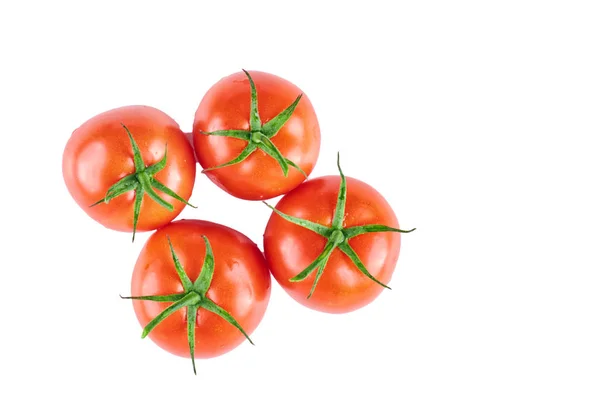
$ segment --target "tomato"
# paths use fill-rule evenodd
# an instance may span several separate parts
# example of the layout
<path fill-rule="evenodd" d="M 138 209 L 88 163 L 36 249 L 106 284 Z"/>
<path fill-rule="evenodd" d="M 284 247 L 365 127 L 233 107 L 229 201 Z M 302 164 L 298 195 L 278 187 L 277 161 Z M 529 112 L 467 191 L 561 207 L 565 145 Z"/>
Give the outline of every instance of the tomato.
<path fill-rule="evenodd" d="M 263 72 L 247 72 L 243 71 L 224 78 L 211 87 L 202 100 L 195 114 L 193 139 L 196 155 L 207 176 L 222 189 L 236 197 L 249 200 L 260 200 L 275 197 L 290 191 L 304 181 L 314 168 L 320 150 L 320 130 L 315 112 L 307 96 L 302 94 L 299 88 L 282 78 Z"/>
<path fill-rule="evenodd" d="M 380 294 L 392 277 L 400 251 L 400 233 L 409 231 L 400 230 L 396 216 L 389 204 L 374 188 L 359 180 L 345 177 L 339 167 L 340 176 L 327 176 L 313 179 L 304 183 L 281 199 L 275 208 L 264 233 L 264 245 L 265 255 L 271 271 L 276 280 L 292 298 L 306 306 L 323 312 L 338 313 L 353 311 L 371 302 Z"/>
<path fill-rule="evenodd" d="M 237 346 L 256 329 L 264 314 L 270 298 L 270 275 L 263 255 L 254 243 L 244 235 L 230 228 L 211 222 L 196 220 L 180 220 L 172 223 L 158 230 L 148 239 L 139 256 L 133 272 L 131 287 L 134 309 L 139 322 L 144 328 L 143 336 L 148 335 L 155 343 L 168 352 L 181 356 L 208 358 L 224 354 Z M 166 315 L 167 316 L 157 323 L 156 319 Z"/>
<path fill-rule="evenodd" d="M 66 145 L 63 156 L 63 176 L 68 190 L 79 206 L 92 218 L 108 228 L 120 231 L 132 231 L 135 238 L 135 230 L 144 231 L 153 230 L 173 220 L 183 209 L 191 195 L 195 179 L 196 166 L 193 149 L 175 121 L 159 110 L 145 106 L 129 106 L 115 109 L 102 113 L 87 121 L 74 131 Z"/>

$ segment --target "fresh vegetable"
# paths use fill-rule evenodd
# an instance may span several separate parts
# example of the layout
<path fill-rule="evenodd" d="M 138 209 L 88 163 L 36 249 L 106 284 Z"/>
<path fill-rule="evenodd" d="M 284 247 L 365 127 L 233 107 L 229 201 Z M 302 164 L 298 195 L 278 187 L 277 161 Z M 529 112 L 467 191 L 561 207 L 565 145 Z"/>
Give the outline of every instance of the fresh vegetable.
<path fill-rule="evenodd" d="M 398 221 L 390 205 L 374 188 L 358 180 L 345 177 L 340 167 L 338 154 L 339 176 L 326 176 L 307 181 L 281 199 L 273 211 L 264 234 L 265 255 L 272 274 L 288 294 L 304 305 L 317 310 L 334 313 L 348 312 L 362 307 L 375 299 L 390 280 L 398 259 L 400 247 L 400 233 L 412 232 L 399 229 Z"/>
<path fill-rule="evenodd" d="M 111 110 L 94 117 L 75 130 L 66 145 L 63 156 L 63 176 L 68 190 L 79 206 L 92 218 L 106 227 L 115 230 L 133 232 L 133 240 L 137 231 L 153 230 L 170 222 L 182 211 L 191 195 L 195 179 L 196 167 L 193 149 L 175 121 L 159 110 L 145 106 L 129 106 Z"/>
<path fill-rule="evenodd" d="M 172 223 L 156 231 L 148 240 L 142 250 L 134 268 L 131 287 L 134 309 L 139 322 L 144 328 L 142 337 L 148 336 L 160 347 L 176 355 L 191 357 L 195 372 L 195 358 L 207 358 L 224 354 L 237 346 L 246 338 L 251 342 L 249 335 L 256 329 L 266 310 L 270 295 L 270 275 L 262 253 L 252 241 L 242 234 L 225 226 L 205 221 L 193 220 L 180 220 Z"/>
<path fill-rule="evenodd" d="M 224 78 L 214 85 L 203 98 L 196 112 L 193 131 L 193 140 L 197 158 L 210 179 L 225 191 L 239 198 L 250 200 L 260 200 L 275 197 L 290 191 L 299 185 L 312 172 L 318 157 L 320 146 L 320 131 L 316 115 L 308 98 L 293 84 L 279 77 L 263 72 L 248 72 L 244 71 Z"/>

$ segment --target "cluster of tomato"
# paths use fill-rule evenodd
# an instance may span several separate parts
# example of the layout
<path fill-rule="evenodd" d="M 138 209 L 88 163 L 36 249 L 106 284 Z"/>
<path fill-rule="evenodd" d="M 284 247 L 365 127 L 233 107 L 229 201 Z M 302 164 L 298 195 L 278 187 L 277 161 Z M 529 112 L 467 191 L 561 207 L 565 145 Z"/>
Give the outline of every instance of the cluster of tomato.
<path fill-rule="evenodd" d="M 292 83 L 268 73 L 243 71 L 224 78 L 211 87 L 201 102 L 195 116 L 192 145 L 175 121 L 159 110 L 144 106 L 121 107 L 95 116 L 73 132 L 66 146 L 63 157 L 63 175 L 70 194 L 89 216 L 110 229 L 132 232 L 156 230 L 143 247 L 133 271 L 131 290 L 134 309 L 146 335 L 164 349 L 174 354 L 191 357 L 195 369 L 194 357 L 213 357 L 229 351 L 241 343 L 257 327 L 265 312 L 270 296 L 271 274 L 290 296 L 307 307 L 331 313 L 343 313 L 362 307 L 376 298 L 390 280 L 399 255 L 401 232 L 397 219 L 391 207 L 375 189 L 358 180 L 345 177 L 338 161 L 339 175 L 307 179 L 317 160 L 320 147 L 320 130 L 315 112 L 308 98 Z M 229 227 L 202 220 L 174 220 L 189 202 L 196 175 L 196 158 L 209 178 L 223 190 L 241 199 L 262 200 L 285 195 L 273 209 L 264 234 L 264 255 L 250 239 Z"/>

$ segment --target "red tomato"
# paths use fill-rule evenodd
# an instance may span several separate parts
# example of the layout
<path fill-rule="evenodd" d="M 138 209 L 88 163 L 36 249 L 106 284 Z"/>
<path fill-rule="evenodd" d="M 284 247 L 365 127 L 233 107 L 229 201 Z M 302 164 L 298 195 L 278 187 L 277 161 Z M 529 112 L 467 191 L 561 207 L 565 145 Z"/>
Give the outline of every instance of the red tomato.
<path fill-rule="evenodd" d="M 141 252 L 134 268 L 131 286 L 132 294 L 137 297 L 176 296 L 166 301 L 157 301 L 138 299 L 133 302 L 135 313 L 141 325 L 145 327 L 144 335 L 148 334 L 155 343 L 165 350 L 176 355 L 206 358 L 217 356 L 228 352 L 243 342 L 245 335 L 254 331 L 264 315 L 270 296 L 270 275 L 262 253 L 252 241 L 242 234 L 225 226 L 205 221 L 193 220 L 184 220 L 174 222 L 158 230 L 149 238 Z M 157 325 L 152 322 L 172 304 L 182 300 L 181 307 L 169 315 Z M 225 318 L 212 306 L 206 306 L 211 302 L 223 310 L 233 319 L 233 323 Z M 180 265 L 181 274 L 178 274 L 175 258 Z M 193 285 L 185 286 L 185 276 Z M 214 262 L 206 262 L 207 257 L 214 257 Z M 188 329 L 194 337 L 188 338 Z"/>
<path fill-rule="evenodd" d="M 279 77 L 263 72 L 239 72 L 224 78 L 211 87 L 202 100 L 196 112 L 193 132 L 194 146 L 198 160 L 211 180 L 224 190 L 239 198 L 250 200 L 268 199 L 286 193 L 300 184 L 313 169 L 318 157 L 320 146 L 320 130 L 316 115 L 309 99 L 293 84 Z M 306 175 L 299 171 L 295 166 L 300 168 Z"/>
<path fill-rule="evenodd" d="M 301 304 L 316 310 L 333 313 L 349 312 L 364 306 L 374 300 L 382 291 L 386 283 L 390 281 L 398 259 L 400 247 L 400 237 L 397 218 L 387 201 L 373 188 L 364 182 L 351 178 L 346 179 L 339 169 L 341 176 L 326 176 L 307 181 L 281 199 L 277 205 L 267 225 L 264 235 L 264 251 L 272 274 L 288 294 Z"/>
<path fill-rule="evenodd" d="M 69 192 L 81 208 L 92 218 L 108 228 L 120 231 L 146 231 L 155 229 L 170 222 L 181 212 L 191 195 L 195 179 L 196 166 L 193 150 L 177 123 L 163 112 L 148 106 L 129 106 L 111 110 L 93 117 L 73 132 L 66 146 L 63 156 L 63 176 Z M 139 213 L 138 219 L 133 215 Z"/>

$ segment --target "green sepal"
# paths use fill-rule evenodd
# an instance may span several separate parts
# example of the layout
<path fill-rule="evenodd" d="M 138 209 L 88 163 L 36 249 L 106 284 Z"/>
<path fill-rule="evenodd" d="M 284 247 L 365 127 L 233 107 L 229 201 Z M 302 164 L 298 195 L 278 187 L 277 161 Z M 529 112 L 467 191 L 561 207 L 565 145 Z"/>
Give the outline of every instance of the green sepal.
<path fill-rule="evenodd" d="M 138 179 L 145 193 L 152 199 L 167 210 L 171 211 L 174 209 L 173 205 L 168 202 L 157 194 L 152 187 L 151 182 L 151 177 L 143 172 L 138 174 Z"/>
<path fill-rule="evenodd" d="M 329 254 L 324 262 L 318 267 L 317 272 L 309 293 L 306 299 L 310 299 L 313 294 L 320 279 L 324 271 L 328 259 L 330 255 L 331 254 Z"/>
<path fill-rule="evenodd" d="M 144 328 L 141 337 L 144 338 L 159 324 L 169 316 L 174 313 L 178 310 L 187 306 L 194 305 L 200 302 L 201 298 L 197 293 L 190 293 L 186 295 L 180 300 L 175 302 L 164 310 L 147 324 Z"/>
<path fill-rule="evenodd" d="M 137 144 L 128 128 L 122 123 L 121 123 L 127 134 L 131 144 L 133 152 L 134 162 L 135 168 L 137 173 L 144 171 L 146 167 L 143 161 L 139 147 Z"/>
<path fill-rule="evenodd" d="M 337 164 L 341 180 L 340 181 L 340 186 L 337 199 L 336 206 L 332 222 L 332 228 L 337 229 L 341 229 L 343 226 L 343 222 L 345 214 L 345 209 L 347 194 L 347 187 L 345 175 L 343 173 L 340 164 L 340 156 L 338 151 L 337 158 Z"/>
<path fill-rule="evenodd" d="M 256 144 L 249 143 L 237 157 L 223 164 L 214 167 L 206 168 L 202 170 L 203 173 L 214 170 L 237 164 L 243 161 L 251 155 L 257 148 Z"/>
<path fill-rule="evenodd" d="M 276 116 L 263 125 L 261 130 L 264 135 L 268 138 L 274 137 L 288 120 L 289 120 L 297 106 L 303 95 L 301 93 L 291 105 Z"/>
<path fill-rule="evenodd" d="M 391 288 L 378 280 L 373 276 L 369 272 L 355 251 L 354 251 L 347 241 L 337 246 L 341 251 L 349 257 L 349 258 L 360 271 L 367 277 L 381 286 L 387 289 L 391 289 Z"/>
<path fill-rule="evenodd" d="M 247 77 L 249 81 L 251 89 L 251 95 L 250 118 L 250 131 L 259 131 L 262 125 L 259 114 L 258 109 L 258 104 L 257 93 L 254 81 L 250 75 L 246 70 L 243 70 Z"/>
<path fill-rule="evenodd" d="M 152 178 L 150 181 L 152 187 L 153 187 L 157 190 L 162 192 L 175 199 L 191 207 L 196 209 L 197 207 L 193 205 L 178 195 L 172 190 L 160 182 L 156 179 Z"/>
<path fill-rule="evenodd" d="M 381 232 L 391 232 L 408 233 L 412 232 L 417 229 L 415 228 L 409 230 L 405 230 L 389 227 L 384 225 L 370 224 L 372 225 L 357 226 L 351 227 L 344 229 L 344 233 L 347 239 L 366 233 Z"/>
<path fill-rule="evenodd" d="M 224 319 L 240 331 L 253 346 L 254 344 L 251 339 L 241 326 L 230 313 L 225 310 L 208 298 L 205 298 L 200 302 L 199 306 L 205 309 L 218 315 Z"/>
<path fill-rule="evenodd" d="M 251 139 L 251 132 L 250 132 L 246 130 L 217 130 L 219 131 L 207 132 L 201 132 L 202 134 L 212 136 L 219 136 L 230 137 L 248 141 Z"/>
<path fill-rule="evenodd" d="M 140 213 L 141 211 L 141 207 L 143 199 L 143 193 L 144 191 L 142 185 L 137 185 L 135 192 L 134 204 L 133 223 L 133 227 L 132 242 L 134 242 Z"/>
<path fill-rule="evenodd" d="M 167 235 L 167 239 L 170 251 L 175 267 L 176 271 L 184 289 L 186 293 L 192 290 L 193 285 L 192 282 L 183 268 L 174 250 L 173 246 L 169 237 Z"/>
<path fill-rule="evenodd" d="M 165 151 L 163 156 L 160 161 L 150 166 L 145 169 L 145 172 L 151 176 L 153 176 L 157 173 L 161 171 L 166 167 L 168 146 L 169 145 L 165 144 Z"/>
<path fill-rule="evenodd" d="M 132 174 L 125 177 L 118 181 L 109 188 L 106 193 L 104 198 L 103 198 L 89 206 L 93 207 L 101 203 L 108 203 L 113 199 L 127 192 L 136 188 L 139 184 L 136 174 Z"/>
<path fill-rule="evenodd" d="M 120 296 L 121 299 L 142 300 L 150 301 L 167 302 L 173 302 L 181 300 L 186 294 L 179 294 L 162 295 L 148 296 Z"/>
<path fill-rule="evenodd" d="M 328 238 L 331 233 L 331 229 L 327 227 L 317 223 L 309 221 L 304 219 L 291 216 L 284 213 L 280 211 L 263 200 L 264 204 L 272 210 L 278 215 L 288 221 L 304 228 L 312 231 L 324 237 Z"/>
<path fill-rule="evenodd" d="M 271 141 L 270 139 L 263 135 L 261 135 L 260 138 L 261 141 L 258 147 L 278 162 L 282 170 L 285 177 L 287 177 L 289 169 L 288 163 L 285 158 L 277 148 Z"/>
<path fill-rule="evenodd" d="M 209 241 L 206 236 L 202 236 L 205 244 L 205 249 L 206 251 L 202 269 L 198 277 L 193 285 L 194 289 L 203 297 L 205 296 L 211 284 L 214 271 L 214 255 Z"/>
<path fill-rule="evenodd" d="M 298 171 L 306 178 L 308 178 L 308 176 L 304 170 L 295 163 L 292 161 L 286 158 L 285 160 L 287 163 L 289 165 Z"/>
<path fill-rule="evenodd" d="M 289 279 L 290 282 L 299 282 L 305 280 L 313 271 L 319 267 L 325 262 L 326 262 L 333 251 L 335 247 L 335 243 L 328 241 L 323 250 L 315 260 L 303 270 L 298 274 L 292 278 Z"/>
<path fill-rule="evenodd" d="M 195 362 L 195 333 L 196 323 L 197 317 L 198 305 L 191 305 L 187 307 L 187 314 L 186 312 L 187 320 L 187 333 L 190 355 L 192 361 L 193 369 L 195 375 L 197 374 Z"/>
<path fill-rule="evenodd" d="M 297 275 L 289 280 L 291 282 L 297 282 L 301 281 L 305 279 L 317 268 L 317 273 L 314 280 L 310 291 L 307 297 L 308 300 L 312 296 L 321 277 L 323 273 L 328 260 L 336 245 L 334 241 L 328 241 L 325 247 L 319 256 L 310 265 Z"/>

